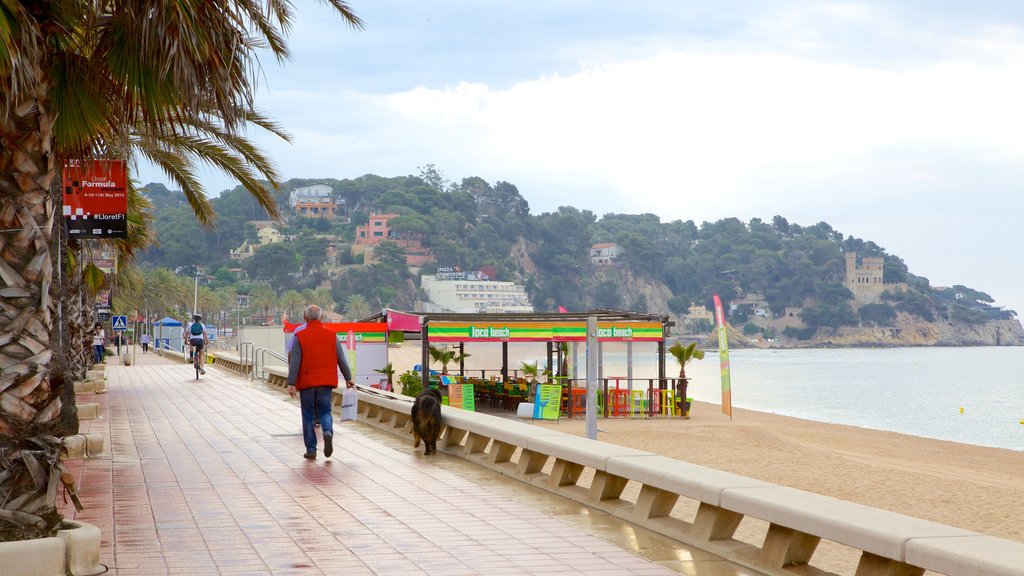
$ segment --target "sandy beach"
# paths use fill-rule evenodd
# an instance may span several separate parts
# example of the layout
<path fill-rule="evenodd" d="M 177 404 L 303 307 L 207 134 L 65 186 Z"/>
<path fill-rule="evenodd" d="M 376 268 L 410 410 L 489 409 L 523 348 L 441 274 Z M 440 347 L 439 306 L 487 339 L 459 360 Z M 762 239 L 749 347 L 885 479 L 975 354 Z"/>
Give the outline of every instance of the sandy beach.
<path fill-rule="evenodd" d="M 695 402 L 690 419 L 600 419 L 598 440 L 662 454 L 673 458 L 967 529 L 1024 543 L 1024 452 L 976 446 L 840 425 L 828 424 L 735 408 L 732 421 L 720 412 L 719 405 Z M 388 352 L 399 373 L 419 362 L 419 347 L 407 344 Z M 583 419 L 563 420 L 556 422 L 536 422 L 571 434 L 586 435 Z"/>

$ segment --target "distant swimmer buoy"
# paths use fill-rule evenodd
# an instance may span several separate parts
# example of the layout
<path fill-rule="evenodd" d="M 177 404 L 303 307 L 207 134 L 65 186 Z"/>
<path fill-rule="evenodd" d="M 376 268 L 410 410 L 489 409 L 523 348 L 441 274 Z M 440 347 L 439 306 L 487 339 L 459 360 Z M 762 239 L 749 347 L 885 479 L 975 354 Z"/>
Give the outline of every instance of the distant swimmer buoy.
<path fill-rule="evenodd" d="M 964 409 L 965 408 L 961 407 L 959 409 L 960 414 L 964 414 Z"/>

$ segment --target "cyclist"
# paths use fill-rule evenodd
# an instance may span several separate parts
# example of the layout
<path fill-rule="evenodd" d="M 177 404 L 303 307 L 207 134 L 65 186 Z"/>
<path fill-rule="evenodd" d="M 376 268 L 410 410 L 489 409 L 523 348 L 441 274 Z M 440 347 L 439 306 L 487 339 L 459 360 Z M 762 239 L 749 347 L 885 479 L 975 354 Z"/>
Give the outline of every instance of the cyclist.
<path fill-rule="evenodd" d="M 193 350 L 193 354 L 199 354 L 199 359 L 200 373 L 205 375 L 205 370 L 203 366 L 205 359 L 203 351 L 208 341 L 205 325 L 201 322 L 202 318 L 201 314 L 197 313 L 193 315 L 193 320 L 187 328 L 186 332 Z"/>

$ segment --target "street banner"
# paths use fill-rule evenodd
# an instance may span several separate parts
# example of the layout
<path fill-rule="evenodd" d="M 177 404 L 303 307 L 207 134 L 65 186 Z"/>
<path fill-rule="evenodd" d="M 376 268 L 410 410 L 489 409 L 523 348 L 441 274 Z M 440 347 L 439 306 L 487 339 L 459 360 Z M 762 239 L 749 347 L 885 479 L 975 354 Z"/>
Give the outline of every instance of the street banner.
<path fill-rule="evenodd" d="M 713 296 L 718 333 L 720 360 L 722 395 L 722 412 L 732 417 L 731 394 L 731 382 L 728 349 L 724 311 L 719 295 L 715 294 Z"/>
<path fill-rule="evenodd" d="M 63 170 L 63 214 L 68 233 L 71 238 L 127 238 L 127 176 L 125 160 L 101 160 L 81 161 L 69 161 Z"/>

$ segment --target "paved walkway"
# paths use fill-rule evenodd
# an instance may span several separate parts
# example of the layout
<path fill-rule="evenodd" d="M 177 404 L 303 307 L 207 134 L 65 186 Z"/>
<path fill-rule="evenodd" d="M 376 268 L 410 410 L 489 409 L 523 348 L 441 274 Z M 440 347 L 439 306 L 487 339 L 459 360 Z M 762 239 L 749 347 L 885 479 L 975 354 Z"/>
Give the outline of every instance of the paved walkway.
<path fill-rule="evenodd" d="M 78 514 L 65 505 L 64 515 L 97 525 L 103 534 L 101 560 L 113 575 L 182 574 L 471 575 L 480 574 L 636 575 L 687 574 L 706 576 L 740 576 L 754 573 L 615 519 L 444 454 L 426 458 L 401 439 L 359 423 L 336 423 L 335 454 L 331 459 L 304 460 L 298 404 L 284 394 L 247 381 L 231 372 L 213 367 L 197 382 L 190 366 L 137 352 L 135 366 L 108 365 L 107 394 L 79 395 L 78 402 L 99 402 L 102 419 L 82 421 L 82 431 L 103 432 L 109 440 L 106 456 L 68 463 L 77 480 L 86 510 Z"/>

